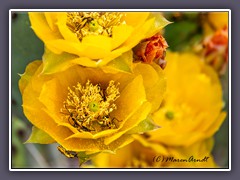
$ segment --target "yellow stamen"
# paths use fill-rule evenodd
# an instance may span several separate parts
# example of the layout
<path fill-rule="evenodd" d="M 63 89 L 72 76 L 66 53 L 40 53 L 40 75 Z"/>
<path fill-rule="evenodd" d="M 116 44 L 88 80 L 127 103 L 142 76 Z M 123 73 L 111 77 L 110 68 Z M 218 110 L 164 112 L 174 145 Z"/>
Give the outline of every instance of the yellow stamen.
<path fill-rule="evenodd" d="M 69 29 L 74 33 L 75 33 L 79 40 L 81 41 L 83 37 L 84 37 L 88 35 L 102 35 L 110 37 L 112 36 L 112 30 L 114 26 L 117 26 L 126 22 L 122 21 L 123 13 L 115 12 L 71 12 L 67 13 L 67 23 L 66 23 Z"/>
<path fill-rule="evenodd" d="M 68 95 L 66 101 L 64 101 L 64 107 L 60 110 L 64 115 L 65 120 L 67 119 L 69 123 L 80 131 L 98 132 L 106 129 L 113 128 L 117 128 L 116 123 L 110 115 L 110 113 L 114 111 L 117 107 L 115 101 L 120 95 L 118 85 L 120 84 L 114 85 L 114 81 L 110 81 L 108 86 L 105 90 L 101 88 L 100 84 L 94 85 L 88 80 L 84 87 L 79 83 L 72 89 L 68 87 Z"/>

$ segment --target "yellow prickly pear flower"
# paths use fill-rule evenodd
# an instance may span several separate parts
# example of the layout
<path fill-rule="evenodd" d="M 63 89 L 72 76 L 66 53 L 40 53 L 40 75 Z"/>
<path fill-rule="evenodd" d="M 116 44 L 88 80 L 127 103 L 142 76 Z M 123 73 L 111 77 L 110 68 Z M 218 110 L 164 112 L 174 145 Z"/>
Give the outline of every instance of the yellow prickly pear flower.
<path fill-rule="evenodd" d="M 155 64 L 147 65 L 149 64 L 134 63 L 133 69 L 133 73 L 129 73 L 118 71 L 110 71 L 97 68 L 92 68 L 75 65 L 63 71 L 49 75 L 41 74 L 44 67 L 42 61 L 34 61 L 28 65 L 25 72 L 21 77 L 19 84 L 20 90 L 22 94 L 24 113 L 34 127 L 31 136 L 27 142 L 32 143 L 41 143 L 46 144 L 55 142 L 59 144 L 58 150 L 68 157 L 79 157 L 81 163 L 90 157 L 90 155 L 101 152 L 113 152 L 129 143 L 133 140 L 132 135 L 151 130 L 157 127 L 151 120 L 149 116 L 158 109 L 162 100 L 165 89 L 165 79 L 161 68 Z M 58 60 L 59 56 L 55 55 L 54 59 Z"/>
<path fill-rule="evenodd" d="M 29 16 L 32 28 L 38 37 L 44 42 L 46 49 L 47 49 L 56 54 L 63 54 L 62 58 L 57 61 L 48 58 L 44 58 L 43 66 L 44 64 L 43 73 L 51 73 L 64 70 L 72 65 L 77 64 L 89 67 L 97 67 L 106 65 L 111 61 L 126 52 L 130 50 L 139 43 L 142 39 L 150 37 L 158 32 L 169 23 L 160 13 L 138 12 L 30 12 Z"/>
<path fill-rule="evenodd" d="M 213 145 L 213 136 L 218 130 L 226 116 L 226 113 L 221 111 L 223 107 L 222 92 L 220 82 L 216 73 L 211 67 L 206 64 L 197 56 L 191 53 L 175 53 L 168 51 L 166 59 L 168 64 L 165 70 L 167 82 L 167 90 L 160 108 L 153 115 L 154 120 L 161 128 L 155 130 L 150 132 L 146 132 L 142 135 L 134 135 L 135 141 L 123 148 L 117 151 L 116 154 L 111 155 L 103 153 L 96 156 L 93 160 L 95 167 L 121 168 L 125 167 L 144 168 L 218 168 L 211 153 Z"/>
<path fill-rule="evenodd" d="M 213 136 L 215 132 L 217 132 L 226 116 L 226 113 L 221 111 L 224 105 L 222 98 L 222 91 L 220 82 L 217 74 L 211 67 L 206 64 L 197 56 L 191 53 L 176 53 L 168 52 L 167 60 L 168 64 L 167 68 L 165 69 L 167 81 L 167 88 L 166 95 L 160 109 L 153 116 L 155 121 L 162 127 L 161 130 L 154 131 L 148 134 L 150 135 L 149 140 L 171 146 L 188 146 L 196 142 Z"/>

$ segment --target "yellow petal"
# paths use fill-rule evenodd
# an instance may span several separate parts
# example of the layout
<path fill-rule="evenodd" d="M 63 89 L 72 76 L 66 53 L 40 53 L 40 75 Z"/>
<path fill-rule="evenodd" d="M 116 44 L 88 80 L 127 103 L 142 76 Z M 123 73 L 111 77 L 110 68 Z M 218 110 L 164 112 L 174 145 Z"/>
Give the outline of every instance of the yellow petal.
<path fill-rule="evenodd" d="M 157 33 L 161 32 L 159 31 L 161 30 L 166 26 L 171 23 L 172 22 L 170 22 L 166 19 L 165 18 L 160 12 L 152 12 L 148 18 L 148 19 L 152 19 L 153 17 L 154 21 L 154 24 L 153 22 L 152 26 L 146 34 L 146 36 L 145 34 L 146 38 L 150 37 L 156 34 Z"/>
<path fill-rule="evenodd" d="M 25 70 L 24 74 L 21 75 L 21 79 L 19 81 L 19 88 L 22 95 L 25 88 L 28 84 L 31 78 L 34 74 L 38 68 L 42 63 L 40 60 L 37 60 L 29 64 L 28 65 Z"/>
<path fill-rule="evenodd" d="M 28 119 L 32 122 L 32 124 L 41 130 L 45 132 L 49 135 L 56 141 L 59 143 L 61 143 L 64 139 L 72 134 L 72 132 L 66 128 L 59 127 L 44 111 L 41 111 L 41 109 L 33 108 L 32 107 L 28 105 L 28 102 L 25 103 L 27 104 L 22 107 L 24 107 L 24 113 Z M 28 98 L 27 100 L 24 96 L 24 101 L 31 101 Z M 47 125 L 46 123 L 47 121 Z M 37 107 L 37 104 L 36 105 Z"/>
<path fill-rule="evenodd" d="M 136 26 L 140 26 L 141 25 L 145 22 L 148 17 L 150 13 L 148 12 L 125 12 L 126 16 L 123 17 L 123 21 L 127 22 L 125 23 L 127 24 L 134 27 Z"/>
<path fill-rule="evenodd" d="M 221 112 L 219 116 L 209 128 L 206 132 L 206 137 L 209 137 L 216 133 L 218 131 L 226 117 L 227 113 L 226 115 L 226 112 Z"/>
<path fill-rule="evenodd" d="M 44 14 L 46 18 L 47 22 L 49 26 L 53 32 L 57 31 L 57 24 L 56 26 L 57 18 L 57 14 L 56 13 L 48 12 L 44 12 Z"/>
<path fill-rule="evenodd" d="M 46 45 L 48 48 L 49 49 L 53 52 L 57 54 L 59 54 L 63 52 L 71 53 L 69 54 L 72 56 L 77 56 L 75 55 L 82 56 L 83 56 L 83 47 L 81 47 L 80 43 L 73 42 L 62 39 L 56 39 L 52 40 L 46 41 Z M 54 51 L 56 48 L 58 51 L 59 52 Z"/>
<path fill-rule="evenodd" d="M 80 57 L 80 58 L 72 54 L 66 53 L 56 54 L 46 49 L 45 50 L 43 57 L 43 60 L 44 68 L 42 72 L 42 74 L 51 74 L 53 73 L 65 71 L 67 69 L 77 64 L 84 66 L 95 67 L 98 62 L 96 61 L 94 61 L 87 57 Z"/>
<path fill-rule="evenodd" d="M 111 38 L 101 35 L 96 36 L 92 35 L 88 35 L 82 39 L 82 43 L 81 44 L 83 48 L 83 56 L 85 56 L 94 59 L 100 59 L 110 54 L 110 53 L 112 46 L 112 42 Z"/>
<path fill-rule="evenodd" d="M 80 43 L 80 42 L 76 35 L 68 28 L 66 24 L 67 20 L 67 13 L 65 12 L 60 12 L 62 13 L 58 13 L 57 20 L 58 20 L 57 22 L 58 28 L 61 34 L 66 41 L 68 41 L 76 43 Z"/>
<path fill-rule="evenodd" d="M 141 74 L 143 78 L 144 88 L 145 86 L 146 92 L 147 100 L 152 103 L 152 112 L 153 112 L 160 108 L 159 107 L 165 94 L 166 88 L 166 79 L 162 69 L 158 65 L 154 64 L 151 65 L 139 63 L 135 63 L 134 72 L 136 74 Z"/>
<path fill-rule="evenodd" d="M 134 139 L 135 139 L 139 142 L 145 147 L 153 149 L 155 152 L 165 156 L 168 155 L 168 151 L 167 151 L 166 147 L 163 147 L 165 146 L 159 143 L 154 143 L 149 141 L 145 139 L 140 135 L 133 135 Z"/>
<path fill-rule="evenodd" d="M 134 141 L 133 137 L 129 135 L 124 135 L 122 136 L 116 140 L 112 142 L 108 145 L 110 149 L 114 152 L 117 152 L 115 151 L 124 147 Z"/>
<path fill-rule="evenodd" d="M 113 72 L 111 73 L 118 72 L 115 70 L 127 72 L 132 72 L 133 59 L 132 56 L 133 58 L 133 53 L 132 51 L 128 51 L 117 58 L 108 63 L 107 66 L 102 67 L 102 69 L 106 72 Z"/>
<path fill-rule="evenodd" d="M 67 140 L 72 138 L 76 138 L 91 139 L 96 139 L 110 135 L 115 133 L 119 130 L 117 129 L 108 129 L 110 130 L 105 130 L 96 134 L 92 135 L 94 134 L 87 132 L 79 132 L 74 134 L 66 139 Z"/>
<path fill-rule="evenodd" d="M 124 134 L 131 129 L 136 126 L 142 121 L 146 118 L 149 113 L 151 109 L 151 104 L 148 102 L 146 102 L 128 119 L 127 120 L 123 126 L 118 133 L 115 134 L 105 139 L 104 143 L 108 145 L 109 144 Z"/>
<path fill-rule="evenodd" d="M 55 143 L 56 141 L 46 133 L 43 131 L 39 129 L 34 126 L 32 128 L 32 132 L 30 136 L 26 142 L 24 143 L 32 143 L 47 144 Z"/>
<path fill-rule="evenodd" d="M 145 104 L 146 98 L 145 91 L 144 87 L 142 83 L 142 77 L 139 75 L 121 91 L 120 98 L 116 100 L 116 104 L 118 108 L 118 110 L 112 112 L 112 116 L 115 117 L 121 121 L 124 121 L 120 124 L 124 124 L 127 118 L 131 116 L 144 102 Z"/>
<path fill-rule="evenodd" d="M 123 136 L 110 144 L 108 146 L 103 144 L 103 139 L 101 138 L 95 140 L 89 139 L 84 139 L 72 138 L 61 142 L 61 146 L 62 145 L 67 149 L 71 149 L 71 150 L 79 152 L 80 151 L 84 151 L 99 152 L 101 151 L 112 152 L 116 151 L 118 148 L 124 146 L 133 141 L 133 138 L 129 135 L 125 135 Z"/>
<path fill-rule="evenodd" d="M 44 14 L 45 13 L 37 12 L 29 12 L 29 19 L 30 17 L 31 26 L 34 31 L 41 40 L 46 41 L 51 40 L 58 39 L 62 37 L 60 33 L 57 31 L 52 31 L 48 24 L 48 22 Z"/>
<path fill-rule="evenodd" d="M 124 24 L 119 26 L 113 27 L 112 34 L 113 34 L 112 37 L 112 46 L 111 50 L 113 50 L 120 46 L 121 44 L 127 40 L 132 33 L 133 32 L 133 28 L 130 26 Z"/>

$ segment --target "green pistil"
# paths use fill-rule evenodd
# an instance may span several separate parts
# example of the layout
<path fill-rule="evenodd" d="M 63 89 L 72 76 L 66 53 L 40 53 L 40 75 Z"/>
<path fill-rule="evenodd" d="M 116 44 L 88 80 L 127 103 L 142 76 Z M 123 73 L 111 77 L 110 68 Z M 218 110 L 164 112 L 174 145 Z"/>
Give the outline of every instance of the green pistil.
<path fill-rule="evenodd" d="M 89 102 L 89 107 L 90 111 L 95 112 L 97 112 L 99 109 L 99 104 L 96 102 L 91 102 L 90 104 Z"/>
<path fill-rule="evenodd" d="M 172 120 L 174 117 L 174 113 L 171 111 L 167 111 L 165 114 L 165 115 L 168 120 Z"/>
<path fill-rule="evenodd" d="M 97 21 L 93 20 L 89 23 L 89 27 L 90 31 L 94 32 L 97 31 L 100 26 L 99 25 Z"/>

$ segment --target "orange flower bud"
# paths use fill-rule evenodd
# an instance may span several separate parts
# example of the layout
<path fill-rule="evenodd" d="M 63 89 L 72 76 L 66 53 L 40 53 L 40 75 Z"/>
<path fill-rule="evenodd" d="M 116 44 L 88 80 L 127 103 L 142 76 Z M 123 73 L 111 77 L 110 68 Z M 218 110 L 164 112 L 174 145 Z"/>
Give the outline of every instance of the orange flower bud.
<path fill-rule="evenodd" d="M 134 55 L 134 59 L 137 61 L 142 61 L 146 63 L 150 63 L 155 62 L 160 65 L 161 68 L 164 69 L 166 65 L 165 57 L 166 53 L 166 49 L 168 46 L 167 42 L 166 41 L 163 37 L 163 36 L 158 33 L 153 36 L 149 38 L 142 40 L 138 45 L 133 48 Z"/>
<path fill-rule="evenodd" d="M 204 50 L 203 53 L 205 61 L 213 67 L 220 75 L 225 73 L 227 64 L 228 62 L 228 32 L 227 27 L 224 27 L 224 28 L 217 31 L 212 35 L 205 38 L 205 39 L 203 42 L 203 46 Z"/>

